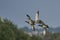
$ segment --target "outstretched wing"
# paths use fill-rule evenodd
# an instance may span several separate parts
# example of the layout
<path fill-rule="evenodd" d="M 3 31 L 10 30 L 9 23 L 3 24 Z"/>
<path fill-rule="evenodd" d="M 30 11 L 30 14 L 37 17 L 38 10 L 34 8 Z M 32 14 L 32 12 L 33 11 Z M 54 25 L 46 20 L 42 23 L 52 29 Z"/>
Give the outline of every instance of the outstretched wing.
<path fill-rule="evenodd" d="M 39 20 L 38 23 L 44 25 L 46 24 L 41 20 Z"/>
<path fill-rule="evenodd" d="M 43 24 L 41 25 L 37 25 L 44 28 L 49 28 L 49 26 L 45 24 L 46 25 Z"/>
<path fill-rule="evenodd" d="M 31 18 L 28 14 L 26 15 L 28 20 L 31 20 Z"/>
<path fill-rule="evenodd" d="M 27 22 L 26 20 L 25 22 L 29 24 L 28 20 Z"/>
<path fill-rule="evenodd" d="M 38 10 L 35 16 L 35 20 L 39 20 L 39 12 Z"/>

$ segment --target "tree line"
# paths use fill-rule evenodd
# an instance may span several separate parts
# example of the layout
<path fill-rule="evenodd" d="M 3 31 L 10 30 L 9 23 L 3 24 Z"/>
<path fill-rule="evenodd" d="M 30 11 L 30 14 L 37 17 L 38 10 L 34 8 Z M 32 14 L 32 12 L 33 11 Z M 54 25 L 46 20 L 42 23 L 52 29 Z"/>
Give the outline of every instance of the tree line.
<path fill-rule="evenodd" d="M 3 19 L 4 21 L 3 23 L 0 18 L 0 40 L 44 40 L 49 38 L 49 40 L 60 40 L 60 33 L 53 33 L 55 34 L 50 33 L 44 38 L 40 37 L 42 36 L 38 36 L 32 35 L 34 36 L 29 36 L 28 34 L 24 33 L 24 30 L 20 29 L 18 29 L 18 26 L 11 21 L 7 19 Z"/>

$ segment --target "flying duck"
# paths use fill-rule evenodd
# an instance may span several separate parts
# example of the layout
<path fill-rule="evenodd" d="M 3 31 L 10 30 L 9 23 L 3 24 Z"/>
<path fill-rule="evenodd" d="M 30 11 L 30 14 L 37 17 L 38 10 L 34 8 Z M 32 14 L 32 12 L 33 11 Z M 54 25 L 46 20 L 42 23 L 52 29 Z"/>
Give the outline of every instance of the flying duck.
<path fill-rule="evenodd" d="M 35 16 L 35 23 L 38 24 L 44 24 L 44 22 L 43 21 L 39 19 L 39 12 L 38 10 Z"/>
<path fill-rule="evenodd" d="M 34 28 L 35 23 L 27 13 L 26 17 L 27 16 L 28 21 L 24 21 L 27 23 L 31 25 L 32 26 L 32 30 L 35 31 L 35 26 Z"/>
<path fill-rule="evenodd" d="M 49 26 L 45 24 L 41 24 L 43 25 L 37 25 L 43 27 L 43 29 L 49 28 Z"/>

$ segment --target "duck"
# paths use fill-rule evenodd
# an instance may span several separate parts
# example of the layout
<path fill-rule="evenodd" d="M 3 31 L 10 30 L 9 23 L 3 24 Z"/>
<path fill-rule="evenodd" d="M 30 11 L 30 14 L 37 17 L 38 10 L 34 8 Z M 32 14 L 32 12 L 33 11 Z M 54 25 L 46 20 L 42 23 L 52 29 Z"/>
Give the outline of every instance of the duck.
<path fill-rule="evenodd" d="M 39 19 L 39 9 L 36 13 L 35 18 L 35 23 L 38 24 L 44 24 L 44 22 L 43 21 Z"/>
<path fill-rule="evenodd" d="M 27 16 L 28 21 L 24 21 L 27 23 L 30 25 L 31 25 L 33 31 L 35 31 L 35 26 L 34 28 L 35 23 L 27 13 L 26 17 Z"/>
<path fill-rule="evenodd" d="M 45 36 L 47 33 L 47 28 L 49 28 L 49 26 L 45 24 L 41 25 L 37 25 L 43 28 L 43 35 Z"/>

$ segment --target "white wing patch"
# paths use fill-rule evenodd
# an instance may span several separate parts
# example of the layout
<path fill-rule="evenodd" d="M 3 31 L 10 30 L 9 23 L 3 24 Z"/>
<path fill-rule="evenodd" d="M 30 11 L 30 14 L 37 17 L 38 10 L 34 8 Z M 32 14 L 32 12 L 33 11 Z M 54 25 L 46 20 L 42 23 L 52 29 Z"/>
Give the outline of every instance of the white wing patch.
<path fill-rule="evenodd" d="M 35 18 L 35 20 L 39 20 L 39 13 L 36 13 Z"/>

